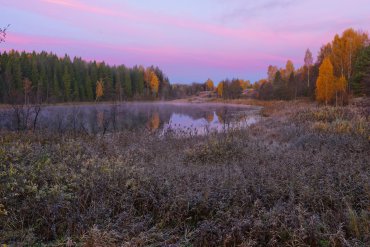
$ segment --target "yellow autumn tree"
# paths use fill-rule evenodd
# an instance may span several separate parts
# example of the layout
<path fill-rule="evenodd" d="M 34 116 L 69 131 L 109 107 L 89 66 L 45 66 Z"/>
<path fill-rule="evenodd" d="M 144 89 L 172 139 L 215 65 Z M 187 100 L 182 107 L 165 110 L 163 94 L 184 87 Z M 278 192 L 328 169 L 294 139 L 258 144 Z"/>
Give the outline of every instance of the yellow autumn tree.
<path fill-rule="evenodd" d="M 336 79 L 335 82 L 335 91 L 336 101 L 336 105 L 338 105 L 338 101 L 340 100 L 340 101 L 343 106 L 343 97 L 346 91 L 347 85 L 347 81 L 345 77 L 344 76 L 340 76 L 342 77 Z"/>
<path fill-rule="evenodd" d="M 149 81 L 151 90 L 154 95 L 157 96 L 159 87 L 159 80 L 156 74 L 152 71 L 150 72 Z"/>
<path fill-rule="evenodd" d="M 241 87 L 243 91 L 247 89 L 250 85 L 250 81 L 248 80 L 244 81 L 246 80 L 239 80 L 240 84 L 240 88 Z"/>
<path fill-rule="evenodd" d="M 205 84 L 206 86 L 206 90 L 211 91 L 215 90 L 214 89 L 214 84 L 212 80 L 210 79 L 208 79 Z"/>
<path fill-rule="evenodd" d="M 223 97 L 223 82 L 220 82 L 217 87 L 217 94 L 221 97 Z"/>
<path fill-rule="evenodd" d="M 336 92 L 344 92 L 346 89 L 347 85 L 347 81 L 345 77 L 343 76 L 340 77 L 340 78 L 336 80 L 336 83 L 335 88 Z"/>
<path fill-rule="evenodd" d="M 150 80 L 152 71 L 151 68 L 147 67 L 149 68 L 144 69 L 144 80 L 145 86 L 146 88 L 150 88 Z"/>
<path fill-rule="evenodd" d="M 319 69 L 319 74 L 318 78 L 316 82 L 316 100 L 320 102 L 325 102 L 325 105 L 326 104 L 332 100 L 335 94 L 335 79 L 333 71 L 333 66 L 329 58 L 325 58 L 322 64 Z"/>
<path fill-rule="evenodd" d="M 368 35 L 361 31 L 356 31 L 351 28 L 344 31 L 341 36 L 335 35 L 334 39 L 332 43 L 332 51 L 330 55 L 330 58 L 334 68 L 334 72 L 335 76 L 339 77 L 344 76 L 346 80 L 350 80 L 352 73 L 352 69 L 357 57 L 358 52 L 361 48 L 365 46 L 366 42 L 368 39 Z"/>
<path fill-rule="evenodd" d="M 292 72 L 293 74 L 295 70 L 293 62 L 290 60 L 288 60 L 286 64 L 286 67 L 283 74 L 282 74 L 285 79 L 289 79 L 289 78 Z"/>
<path fill-rule="evenodd" d="M 104 93 L 103 80 L 101 79 L 97 81 L 96 86 L 96 101 L 98 101 L 98 99 L 102 97 Z"/>

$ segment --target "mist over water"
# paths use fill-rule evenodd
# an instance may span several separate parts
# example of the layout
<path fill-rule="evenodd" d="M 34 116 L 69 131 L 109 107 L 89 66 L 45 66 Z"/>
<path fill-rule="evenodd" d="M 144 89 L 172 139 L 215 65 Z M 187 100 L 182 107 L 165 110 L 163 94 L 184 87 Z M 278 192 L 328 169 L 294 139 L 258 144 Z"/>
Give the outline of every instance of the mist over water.
<path fill-rule="evenodd" d="M 132 103 L 110 104 L 72 105 L 46 106 L 41 109 L 36 119 L 36 110 L 32 107 L 11 108 L 0 110 L 0 129 L 5 130 L 15 130 L 30 129 L 34 128 L 40 130 L 59 132 L 76 131 L 90 133 L 94 134 L 114 132 L 122 130 L 146 129 L 152 131 L 192 131 L 196 134 L 203 134 L 212 131 L 220 131 L 231 128 L 244 128 L 258 121 L 259 117 L 259 107 L 215 104 L 167 103 Z"/>

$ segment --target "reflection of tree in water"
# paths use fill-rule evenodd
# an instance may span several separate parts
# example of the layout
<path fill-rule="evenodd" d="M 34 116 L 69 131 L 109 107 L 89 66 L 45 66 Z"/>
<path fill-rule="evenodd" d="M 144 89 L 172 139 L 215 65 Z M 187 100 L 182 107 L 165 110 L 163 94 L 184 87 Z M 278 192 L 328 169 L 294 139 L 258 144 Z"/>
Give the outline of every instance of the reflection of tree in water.
<path fill-rule="evenodd" d="M 151 131 L 153 131 L 157 130 L 160 126 L 161 121 L 160 120 L 160 116 L 158 112 L 156 111 L 152 113 L 152 115 L 148 121 L 147 126 Z"/>
<path fill-rule="evenodd" d="M 218 118 L 218 122 L 222 124 L 224 123 L 224 118 L 223 120 L 222 113 L 220 112 L 216 112 L 217 118 Z"/>
<path fill-rule="evenodd" d="M 212 111 L 210 112 L 206 112 L 205 117 L 205 118 L 209 124 L 210 123 L 213 122 L 214 118 L 214 112 Z"/>
<path fill-rule="evenodd" d="M 100 110 L 98 110 L 96 114 L 96 118 L 97 122 L 99 128 L 103 128 L 104 122 L 104 111 Z"/>
<path fill-rule="evenodd" d="M 223 118 L 224 111 L 221 109 L 220 109 L 216 111 L 217 119 L 218 117 L 218 122 L 222 124 L 224 123 L 224 116 Z"/>
<path fill-rule="evenodd" d="M 223 107 L 216 110 L 216 114 L 218 118 L 218 121 L 220 124 L 229 125 L 231 122 L 238 121 L 235 114 L 237 113 L 236 111 L 232 111 L 228 108 L 227 107 Z"/>

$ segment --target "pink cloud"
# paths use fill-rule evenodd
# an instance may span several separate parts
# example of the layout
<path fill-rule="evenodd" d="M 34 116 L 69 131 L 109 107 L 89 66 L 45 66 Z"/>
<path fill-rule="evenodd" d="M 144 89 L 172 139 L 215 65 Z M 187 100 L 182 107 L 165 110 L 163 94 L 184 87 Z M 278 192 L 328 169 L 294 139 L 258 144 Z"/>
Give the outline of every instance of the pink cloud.
<path fill-rule="evenodd" d="M 134 9 L 124 6 L 123 10 L 121 6 L 113 10 L 114 6 L 109 8 L 99 6 L 95 6 L 92 4 L 85 4 L 75 0 L 41 0 L 41 2 L 31 3 L 27 2 L 27 3 L 16 1 L 5 4 L 9 6 L 16 6 L 27 10 L 32 9 L 33 11 L 40 12 L 51 17 L 58 17 L 63 20 L 72 19 L 78 19 L 78 21 L 73 24 L 79 25 L 88 22 L 91 29 L 95 26 L 91 24 L 91 20 L 85 20 L 81 17 L 85 14 L 99 15 L 102 17 L 115 17 L 121 20 L 126 20 L 136 24 L 141 23 L 159 24 L 171 27 L 196 31 L 202 33 L 206 32 L 206 33 L 218 36 L 233 38 L 260 37 L 266 39 L 273 38 L 269 31 L 259 31 L 260 28 L 250 29 L 244 29 L 230 28 L 225 26 L 212 24 L 187 18 L 182 18 L 169 15 L 160 15 L 149 11 Z M 71 11 L 75 11 L 76 16 L 71 14 L 66 16 L 64 12 L 59 9 L 62 8 L 66 8 Z M 122 28 L 123 25 L 116 24 Z M 144 28 L 140 31 L 144 32 Z M 134 29 L 129 30 L 134 32 Z M 113 27 L 106 27 L 111 29 Z"/>
<path fill-rule="evenodd" d="M 284 57 L 274 56 L 259 52 L 249 52 L 246 54 L 237 54 L 226 51 L 215 51 L 199 49 L 194 49 L 190 51 L 183 50 L 181 47 L 171 46 L 148 47 L 128 46 L 124 46 L 113 44 L 105 44 L 68 39 L 64 39 L 41 36 L 27 35 L 16 33 L 9 33 L 5 48 L 8 50 L 13 49 L 31 51 L 42 51 L 47 47 L 56 52 L 61 56 L 67 53 L 73 56 L 81 56 L 86 59 L 97 60 L 104 60 L 112 64 L 120 64 L 124 63 L 128 65 L 133 65 L 131 59 L 138 63 L 151 64 L 169 64 L 173 63 L 182 65 L 189 64 L 210 68 L 225 68 L 229 69 L 236 68 L 241 69 L 249 66 L 252 67 L 263 64 L 267 61 L 273 61 L 280 62 L 286 59 Z M 91 51 L 94 51 L 95 56 L 91 54 Z"/>
<path fill-rule="evenodd" d="M 95 6 L 91 4 L 84 4 L 79 1 L 73 0 L 42 0 L 43 2 L 64 7 L 94 14 L 99 14 L 111 16 L 116 16 L 133 18 L 135 16 L 124 13 L 120 11 L 120 12 L 111 9 Z"/>
<path fill-rule="evenodd" d="M 317 39 L 323 37 L 316 37 L 311 34 L 313 33 L 288 31 L 272 32 L 264 26 L 255 24 L 253 28 L 233 28 L 218 24 L 212 24 L 202 21 L 186 18 L 167 15 L 159 15 L 149 11 L 131 9 L 126 5 L 123 11 L 122 5 L 118 6 L 103 7 L 90 4 L 85 4 L 80 1 L 72 0 L 41 0 L 41 3 L 27 4 L 18 4 L 18 6 L 40 12 L 54 18 L 56 17 L 63 21 L 67 21 L 81 27 L 85 32 L 89 30 L 94 33 L 93 40 L 96 42 L 104 42 L 108 46 L 113 42 L 115 46 L 126 46 L 131 43 L 132 49 L 138 49 L 134 52 L 145 52 L 149 54 L 155 52 L 151 50 L 140 51 L 140 45 L 129 37 L 133 37 L 141 43 L 150 38 L 156 50 L 160 45 L 169 46 L 172 42 L 167 38 L 162 41 L 161 36 L 171 36 L 171 28 L 185 30 L 191 35 L 195 37 L 199 36 L 207 49 L 213 48 L 219 50 L 240 54 L 244 51 L 251 53 L 255 50 L 266 52 L 272 52 L 268 47 L 275 47 L 278 52 L 281 48 L 281 55 L 286 51 L 286 47 L 298 47 L 302 50 L 302 46 L 310 47 L 313 43 L 317 43 Z M 195 54 L 199 53 L 193 45 L 189 43 L 181 45 L 181 41 L 175 40 L 176 44 L 190 53 Z M 65 17 L 65 12 L 59 8 L 66 8 L 69 12 L 74 11 L 69 15 Z M 98 18 L 92 18 L 88 15 L 102 16 Z M 160 24 L 156 26 L 147 27 L 148 23 L 149 25 Z M 96 30 L 99 30 L 100 36 L 97 36 Z M 13 4 L 17 5 L 17 1 L 9 5 Z M 83 36 L 78 39 L 86 39 Z M 210 63 L 218 63 L 211 60 Z M 99 21 L 104 18 L 104 22 Z"/>

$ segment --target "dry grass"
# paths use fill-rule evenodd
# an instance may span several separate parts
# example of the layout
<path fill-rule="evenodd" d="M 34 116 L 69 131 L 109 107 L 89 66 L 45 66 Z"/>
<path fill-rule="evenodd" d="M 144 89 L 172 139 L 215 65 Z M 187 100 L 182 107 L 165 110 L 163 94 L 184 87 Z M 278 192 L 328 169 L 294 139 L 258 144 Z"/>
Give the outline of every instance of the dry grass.
<path fill-rule="evenodd" d="M 103 136 L 75 135 L 56 135 L 49 133 L 2 132 L 0 139 L 0 243 L 18 246 L 46 245 L 57 246 L 370 246 L 369 180 L 370 148 L 367 138 L 353 129 L 354 123 L 347 119 L 347 108 L 338 114 L 335 110 L 301 104 L 292 108 L 288 103 L 281 103 L 285 106 L 248 130 L 234 130 L 224 133 L 179 138 L 171 132 L 165 136 L 145 131 L 135 132 L 124 131 Z M 350 123 L 338 124 L 335 114 L 342 116 L 342 120 Z M 368 130 L 367 115 L 366 120 L 358 129 Z M 316 129 L 311 127 L 317 124 L 328 127 Z M 340 131 L 332 131 L 335 125 Z"/>
<path fill-rule="evenodd" d="M 293 117 L 294 121 L 300 124 L 308 124 L 312 129 L 326 132 L 330 132 L 340 134 L 347 134 L 360 135 L 370 140 L 370 116 L 368 110 L 370 106 L 356 107 L 350 105 L 345 107 L 336 107 L 332 106 L 320 107 L 315 106 L 307 107 L 299 111 L 295 111 Z"/>

